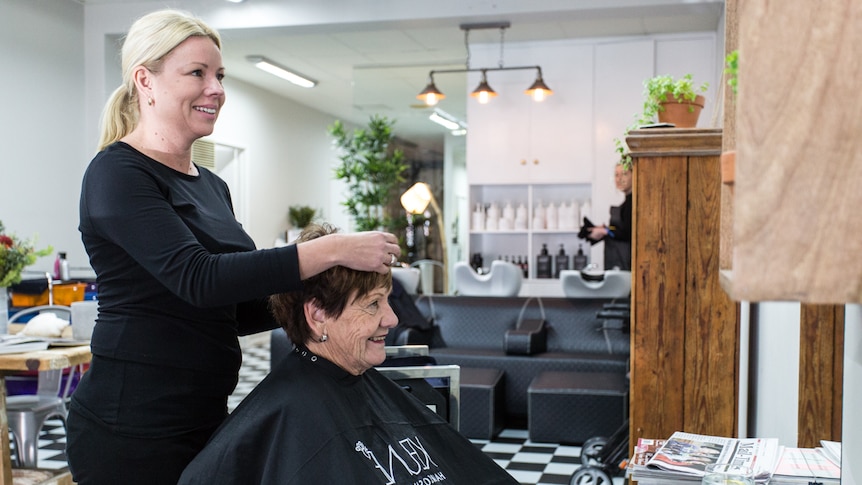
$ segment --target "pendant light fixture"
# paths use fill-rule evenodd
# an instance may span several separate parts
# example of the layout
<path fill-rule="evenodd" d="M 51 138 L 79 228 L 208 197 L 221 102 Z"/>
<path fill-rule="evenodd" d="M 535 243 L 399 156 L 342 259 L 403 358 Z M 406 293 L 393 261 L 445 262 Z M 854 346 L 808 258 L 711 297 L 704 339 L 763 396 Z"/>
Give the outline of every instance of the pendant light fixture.
<path fill-rule="evenodd" d="M 444 93 L 440 92 L 434 83 L 433 76 L 433 70 L 429 77 L 428 84 L 422 92 L 416 98 L 424 101 L 427 106 L 434 106 L 441 100 L 445 98 Z"/>
<path fill-rule="evenodd" d="M 417 99 L 421 100 L 428 106 L 433 106 L 446 97 L 434 84 L 434 75 L 448 73 L 481 72 L 481 79 L 480 83 L 470 96 L 477 99 L 479 103 L 485 104 L 498 95 L 490 86 L 487 79 L 487 72 L 492 71 L 535 69 L 537 73 L 536 81 L 524 92 L 539 103 L 554 92 L 546 85 L 542 77 L 542 71 L 540 66 L 525 66 L 503 67 L 503 41 L 505 29 L 511 27 L 508 21 L 499 22 L 472 24 L 461 24 L 460 28 L 465 32 L 465 46 L 467 53 L 466 65 L 464 69 L 435 70 L 429 71 L 428 83 L 424 90 L 417 95 Z M 477 29 L 488 29 L 495 28 L 500 29 L 500 57 L 498 67 L 470 68 L 469 31 Z"/>
<path fill-rule="evenodd" d="M 470 96 L 477 99 L 479 103 L 483 104 L 487 104 L 490 99 L 497 96 L 497 94 L 490 86 L 487 81 L 486 71 L 483 68 L 481 81 L 477 88 L 472 92 Z"/>

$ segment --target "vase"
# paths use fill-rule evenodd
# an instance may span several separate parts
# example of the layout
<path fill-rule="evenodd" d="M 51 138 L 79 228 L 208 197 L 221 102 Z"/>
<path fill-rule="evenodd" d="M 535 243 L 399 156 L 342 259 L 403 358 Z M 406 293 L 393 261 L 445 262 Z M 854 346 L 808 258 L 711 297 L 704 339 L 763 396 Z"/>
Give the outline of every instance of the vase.
<path fill-rule="evenodd" d="M 695 101 L 691 102 L 685 99 L 678 99 L 669 93 L 666 96 L 668 101 L 660 103 L 663 109 L 658 112 L 659 122 L 674 124 L 676 128 L 692 128 L 696 127 L 699 116 L 705 104 L 705 98 L 701 95 L 697 95 Z"/>
<path fill-rule="evenodd" d="M 6 287 L 0 287 L 0 334 L 8 334 L 8 329 L 9 305 L 8 288 Z"/>

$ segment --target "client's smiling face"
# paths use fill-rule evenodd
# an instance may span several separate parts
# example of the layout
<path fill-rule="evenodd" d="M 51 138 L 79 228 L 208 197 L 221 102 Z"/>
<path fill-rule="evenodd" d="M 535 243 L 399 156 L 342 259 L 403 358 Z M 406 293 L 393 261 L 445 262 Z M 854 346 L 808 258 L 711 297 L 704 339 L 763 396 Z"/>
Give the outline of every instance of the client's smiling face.
<path fill-rule="evenodd" d="M 384 340 L 389 330 L 397 325 L 398 319 L 388 302 L 390 288 L 379 287 L 362 296 L 353 296 L 340 317 L 328 321 L 325 328 L 329 339 L 321 345 L 326 348 L 326 357 L 343 369 L 355 375 L 360 375 L 368 369 L 381 364 L 385 359 L 385 347 Z"/>

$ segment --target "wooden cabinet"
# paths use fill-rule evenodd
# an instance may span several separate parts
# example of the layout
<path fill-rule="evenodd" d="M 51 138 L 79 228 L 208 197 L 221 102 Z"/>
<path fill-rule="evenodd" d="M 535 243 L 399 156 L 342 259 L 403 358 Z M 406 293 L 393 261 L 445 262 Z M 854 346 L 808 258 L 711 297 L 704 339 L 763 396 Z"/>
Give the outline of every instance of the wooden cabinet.
<path fill-rule="evenodd" d="M 736 437 L 739 370 L 739 309 L 719 285 L 720 180 L 719 159 L 721 148 L 721 130 L 707 129 L 632 130 L 627 139 L 634 161 L 633 212 L 633 261 L 630 443 L 635 444 L 638 438 L 664 438 L 678 431 Z"/>

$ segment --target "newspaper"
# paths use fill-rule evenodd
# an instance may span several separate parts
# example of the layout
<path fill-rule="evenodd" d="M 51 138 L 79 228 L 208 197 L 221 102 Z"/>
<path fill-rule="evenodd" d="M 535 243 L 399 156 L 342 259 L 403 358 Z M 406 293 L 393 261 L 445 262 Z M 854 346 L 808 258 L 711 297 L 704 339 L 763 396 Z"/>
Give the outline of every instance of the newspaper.
<path fill-rule="evenodd" d="M 675 432 L 658 450 L 647 463 L 647 468 L 671 472 L 676 476 L 702 477 L 708 464 L 732 464 L 749 468 L 754 472 L 755 481 L 762 483 L 768 481 L 779 455 L 779 444 L 777 438 L 751 438 L 739 439 L 679 432 Z"/>
<path fill-rule="evenodd" d="M 787 448 L 783 449 L 769 484 L 808 484 L 812 482 L 816 482 L 826 485 L 839 485 L 841 473 L 840 466 L 832 462 L 824 453 L 821 448 Z"/>

